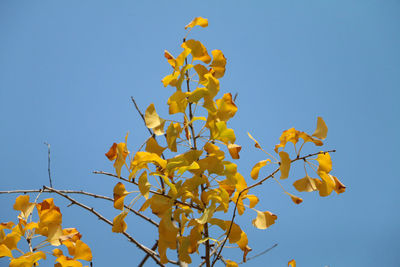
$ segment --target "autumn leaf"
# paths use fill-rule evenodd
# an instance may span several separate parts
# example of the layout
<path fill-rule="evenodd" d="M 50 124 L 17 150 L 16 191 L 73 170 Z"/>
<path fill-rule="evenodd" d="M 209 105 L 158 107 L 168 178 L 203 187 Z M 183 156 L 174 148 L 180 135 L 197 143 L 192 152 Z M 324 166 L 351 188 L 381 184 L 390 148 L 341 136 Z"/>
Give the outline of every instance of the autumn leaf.
<path fill-rule="evenodd" d="M 21 212 L 20 216 L 25 220 L 27 220 L 29 216 L 32 212 L 35 206 L 35 203 L 30 203 L 29 200 L 29 196 L 27 195 L 22 195 L 17 197 L 15 203 L 13 207 L 14 210 L 21 211 Z"/>
<path fill-rule="evenodd" d="M 320 139 L 325 139 L 327 136 L 328 129 L 322 117 L 318 117 L 317 122 L 317 127 L 315 131 L 312 135 Z"/>
<path fill-rule="evenodd" d="M 197 17 L 193 19 L 190 23 L 185 26 L 185 29 L 191 28 L 197 25 L 203 27 L 207 27 L 208 25 L 208 19 L 206 19 L 201 17 Z"/>
<path fill-rule="evenodd" d="M 140 192 L 144 197 L 146 199 L 148 199 L 149 193 L 150 187 L 151 189 L 151 185 L 148 181 L 147 177 L 147 173 L 145 170 L 140 176 L 139 178 L 138 185 Z"/>
<path fill-rule="evenodd" d="M 268 211 L 263 212 L 259 211 L 257 211 L 257 217 L 254 219 L 252 221 L 253 226 L 254 226 L 259 229 L 266 229 L 269 227 L 273 224 L 274 224 L 277 217 L 276 215 Z"/>
<path fill-rule="evenodd" d="M 112 232 L 118 233 L 122 233 L 122 232 L 126 231 L 127 227 L 127 225 L 125 221 L 124 220 L 128 213 L 129 212 L 124 211 L 123 212 L 116 216 L 113 221 Z"/>
<path fill-rule="evenodd" d="M 296 261 L 293 259 L 288 262 L 288 267 L 296 267 Z"/>
<path fill-rule="evenodd" d="M 280 179 L 284 179 L 288 178 L 289 174 L 290 167 L 291 163 L 291 161 L 289 157 L 288 153 L 281 151 L 280 153 L 279 151 L 280 160 L 281 158 L 280 165 L 280 170 L 281 174 Z"/>
<path fill-rule="evenodd" d="M 229 144 L 227 145 L 228 149 L 228 150 L 233 160 L 234 159 L 238 159 L 240 158 L 239 153 L 242 147 L 236 144 Z"/>
<path fill-rule="evenodd" d="M 146 110 L 145 113 L 145 122 L 147 127 L 153 130 L 156 135 L 162 135 L 164 134 L 164 130 L 163 130 L 165 122 L 165 120 L 161 118 L 160 118 L 155 109 L 154 104 L 150 104 Z"/>
<path fill-rule="evenodd" d="M 250 175 L 254 180 L 258 179 L 260 169 L 270 163 L 272 161 L 269 159 L 265 160 L 263 160 L 255 164 L 255 165 L 252 169 Z"/>
<path fill-rule="evenodd" d="M 126 191 L 124 184 L 123 184 L 120 182 L 116 184 L 113 190 L 114 206 L 115 209 L 123 210 L 124 206 L 124 198 L 130 193 Z"/>

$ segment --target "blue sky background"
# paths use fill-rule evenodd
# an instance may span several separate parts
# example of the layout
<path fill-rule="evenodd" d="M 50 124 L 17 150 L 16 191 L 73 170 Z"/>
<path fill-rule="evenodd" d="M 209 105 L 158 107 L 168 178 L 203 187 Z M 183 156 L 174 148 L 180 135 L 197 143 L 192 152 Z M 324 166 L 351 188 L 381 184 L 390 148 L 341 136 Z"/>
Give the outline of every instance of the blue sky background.
<path fill-rule="evenodd" d="M 264 147 L 272 151 L 282 131 L 291 127 L 313 133 L 317 116 L 323 116 L 329 128 L 325 149 L 338 149 L 333 156 L 333 172 L 347 187 L 346 193 L 322 198 L 312 193 L 298 194 L 305 202 L 295 206 L 275 182 L 270 181 L 256 191 L 261 197 L 258 208 L 271 211 L 278 215 L 277 223 L 267 230 L 256 230 L 250 223 L 255 213 L 239 219 L 248 236 L 253 255 L 275 244 L 280 244 L 267 254 L 249 262 L 249 266 L 286 266 L 289 259 L 296 259 L 298 266 L 397 266 L 400 236 L 398 154 L 400 146 L 399 108 L 400 64 L 400 1 L 380 1 L 95 1 L 4 1 L 0 2 L 0 148 L 1 190 L 39 188 L 48 182 L 46 141 L 51 144 L 53 181 L 56 188 L 84 190 L 110 196 L 116 181 L 111 178 L 92 174 L 93 170 L 113 171 L 112 164 L 104 155 L 112 143 L 122 141 L 126 132 L 130 132 L 129 147 L 132 152 L 149 136 L 130 100 L 133 95 L 143 110 L 153 102 L 161 116 L 167 117 L 166 99 L 174 91 L 161 85 L 161 79 L 171 71 L 163 55 L 164 48 L 176 55 L 185 32 L 184 27 L 193 17 L 202 16 L 209 19 L 209 28 L 194 28 L 191 37 L 202 41 L 209 50 L 221 49 L 228 60 L 226 76 L 221 80 L 221 92 L 238 93 L 237 103 L 239 111 L 229 125 L 236 130 L 237 142 L 243 146 L 238 170 L 247 177 L 254 163 L 265 158 L 247 137 L 246 132 L 250 131 Z M 77 227 L 94 252 L 94 266 L 123 266 L 138 263 L 144 254 L 91 214 L 57 197 L 56 202 L 63 211 L 63 227 Z M 149 247 L 153 245 L 157 231 L 133 215 L 128 217 L 128 232 Z M 1 207 L 0 222 L 15 220 L 17 213 L 11 209 L 16 195 L 0 195 Z M 118 213 L 109 202 L 76 196 L 74 197 L 94 207 L 111 219 Z M 225 258 L 241 261 L 241 252 L 237 249 L 224 249 Z M 304 174 L 294 171 L 284 185 L 293 194 L 291 183 Z M 54 266 L 51 259 L 40 266 Z M 0 263 L 5 265 L 8 260 L 0 259 Z"/>

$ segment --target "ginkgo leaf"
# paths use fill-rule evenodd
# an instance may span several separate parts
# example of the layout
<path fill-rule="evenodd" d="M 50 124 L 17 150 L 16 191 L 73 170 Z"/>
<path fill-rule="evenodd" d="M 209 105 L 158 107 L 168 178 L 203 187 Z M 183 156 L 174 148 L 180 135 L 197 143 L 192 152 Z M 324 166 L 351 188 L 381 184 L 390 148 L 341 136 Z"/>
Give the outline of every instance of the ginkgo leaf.
<path fill-rule="evenodd" d="M 90 247 L 85 243 L 80 240 L 77 240 L 75 246 L 75 252 L 74 259 L 78 259 L 88 261 L 92 261 L 92 253 Z"/>
<path fill-rule="evenodd" d="M 314 181 L 316 181 L 316 185 L 320 195 L 324 197 L 330 195 L 332 191 L 336 188 L 336 184 L 335 181 L 332 176 L 327 173 L 323 171 L 317 171 L 318 175 L 321 177 L 322 181 L 318 180 L 318 179 Z"/>
<path fill-rule="evenodd" d="M 234 143 L 236 139 L 235 134 L 233 129 L 228 129 L 225 121 L 220 121 L 215 123 L 217 132 L 217 136 L 214 138 L 221 141 L 225 143 L 225 144 Z"/>
<path fill-rule="evenodd" d="M 123 166 L 125 163 L 126 157 L 128 156 L 129 152 L 127 149 L 126 143 L 125 143 L 122 142 L 117 145 L 117 157 L 113 165 L 116 171 L 117 176 L 120 177 L 121 175 L 121 170 Z"/>
<path fill-rule="evenodd" d="M 47 227 L 47 240 L 50 244 L 54 246 L 58 246 L 61 245 L 60 238 L 63 234 L 61 225 L 57 224 L 48 224 Z"/>
<path fill-rule="evenodd" d="M 191 257 L 189 255 L 188 250 L 190 245 L 190 241 L 189 237 L 180 236 L 179 239 L 179 253 L 178 253 L 180 261 L 188 264 L 192 263 Z"/>
<path fill-rule="evenodd" d="M 117 157 L 117 143 L 113 143 L 113 145 L 112 145 L 107 153 L 105 153 L 106 157 L 111 161 L 115 160 Z"/>
<path fill-rule="evenodd" d="M 265 229 L 269 227 L 273 224 L 274 224 L 277 217 L 276 215 L 268 211 L 263 212 L 259 211 L 257 211 L 257 217 L 254 219 L 252 221 L 253 226 L 254 226 L 259 229 Z"/>
<path fill-rule="evenodd" d="M 157 135 L 162 135 L 163 133 L 163 127 L 165 123 L 165 120 L 161 118 L 160 118 L 155 109 L 154 104 L 150 104 L 146 110 L 145 113 L 145 122 L 147 127 L 154 130 L 154 133 Z"/>
<path fill-rule="evenodd" d="M 280 179 L 284 179 L 288 178 L 290 169 L 291 161 L 289 156 L 287 152 L 281 151 L 280 153 L 279 151 L 280 160 L 281 158 L 280 165 L 280 170 L 281 174 Z"/>
<path fill-rule="evenodd" d="M 148 152 L 158 154 L 156 155 L 161 156 L 163 152 L 166 148 L 163 147 L 159 145 L 154 137 L 150 137 L 146 143 L 145 151 L 146 150 Z"/>
<path fill-rule="evenodd" d="M 299 192 L 311 192 L 317 190 L 316 184 L 315 183 L 315 179 L 310 177 L 307 174 L 305 177 L 294 182 L 293 185 Z"/>
<path fill-rule="evenodd" d="M 218 78 L 218 79 L 223 77 L 226 69 L 225 70 L 226 63 L 226 59 L 221 50 L 213 50 L 212 53 L 213 59 L 211 65 L 210 63 L 210 67 L 212 67 L 212 72 L 214 76 L 214 77 Z"/>
<path fill-rule="evenodd" d="M 215 200 L 213 199 L 211 202 L 210 206 L 205 209 L 202 215 L 199 219 L 196 219 L 196 221 L 200 224 L 204 224 L 208 222 L 212 217 L 216 208 Z"/>
<path fill-rule="evenodd" d="M 252 139 L 255 143 L 255 147 L 261 149 L 261 147 L 257 140 L 254 139 L 252 135 L 248 132 L 247 133 L 250 139 Z"/>
<path fill-rule="evenodd" d="M 346 189 L 346 187 L 343 183 L 342 184 L 338 178 L 329 174 L 334 180 L 335 182 L 335 187 L 334 189 L 337 194 L 344 193 Z"/>
<path fill-rule="evenodd" d="M 317 160 L 319 165 L 318 164 L 318 168 L 317 172 L 324 172 L 329 173 L 332 169 L 332 162 L 331 157 L 328 152 L 326 152 L 324 153 L 318 154 Z"/>
<path fill-rule="evenodd" d="M 0 244 L 0 257 L 8 257 L 13 258 L 11 250 L 4 244 Z"/>
<path fill-rule="evenodd" d="M 125 186 L 123 183 L 120 182 L 116 184 L 113 190 L 114 206 L 115 209 L 123 210 L 124 206 L 124 199 L 129 193 L 130 192 L 126 191 Z"/>
<path fill-rule="evenodd" d="M 182 129 L 179 123 L 175 123 L 171 122 L 171 123 L 167 129 L 166 137 L 168 146 L 171 151 L 176 152 L 177 152 L 177 146 L 176 141 L 180 134 L 182 130 Z"/>
<path fill-rule="evenodd" d="M 236 262 L 229 260 L 225 260 L 226 264 L 225 267 L 238 267 L 239 266 Z"/>
<path fill-rule="evenodd" d="M 265 160 L 263 160 L 255 164 L 255 165 L 252 169 L 250 175 L 255 181 L 258 178 L 260 169 L 270 163 L 272 161 L 269 159 Z"/>
<path fill-rule="evenodd" d="M 123 212 L 116 216 L 113 221 L 112 232 L 118 233 L 122 233 L 122 232 L 126 231 L 127 227 L 127 225 L 125 221 L 124 220 L 128 213 L 129 212 L 124 211 Z"/>
<path fill-rule="evenodd" d="M 197 25 L 203 27 L 207 27 L 208 25 L 208 19 L 206 19 L 201 17 L 197 17 L 193 19 L 190 23 L 185 26 L 185 29 L 191 28 Z"/>
<path fill-rule="evenodd" d="M 21 238 L 21 234 L 16 231 L 14 231 L 15 227 L 12 232 L 6 235 L 2 241 L 1 239 L 1 244 L 7 245 L 8 249 L 12 250 L 17 249 L 17 245 Z M 17 225 L 16 227 L 18 227 Z"/>
<path fill-rule="evenodd" d="M 293 259 L 288 262 L 288 267 L 296 267 L 296 261 Z"/>
<path fill-rule="evenodd" d="M 254 195 L 245 195 L 244 198 L 247 198 L 249 200 L 250 204 L 249 206 L 250 208 L 254 208 L 259 201 L 258 197 Z"/>
<path fill-rule="evenodd" d="M 295 204 L 299 204 L 303 202 L 304 201 L 300 198 L 290 193 L 286 192 L 285 193 L 290 196 L 292 200 Z"/>
<path fill-rule="evenodd" d="M 145 171 L 140 175 L 139 179 L 138 184 L 139 189 L 141 193 L 145 198 L 146 199 L 148 199 L 149 193 L 150 187 L 151 189 L 151 185 L 148 181 L 147 176 L 147 172 Z"/>
<path fill-rule="evenodd" d="M 238 159 L 240 158 L 239 153 L 242 147 L 236 144 L 229 144 L 227 145 L 228 149 L 228 150 L 233 160 L 234 159 Z"/>
<path fill-rule="evenodd" d="M 208 69 L 203 65 L 201 64 L 197 64 L 193 66 L 195 70 L 198 75 L 199 79 L 199 84 L 206 85 L 208 81 L 204 76 L 205 74 L 209 73 Z"/>
<path fill-rule="evenodd" d="M 299 131 L 298 131 L 294 128 L 290 128 L 290 129 L 283 131 L 279 139 L 280 140 L 280 144 L 276 145 L 274 150 L 275 150 L 276 153 L 278 153 L 278 149 L 282 147 L 285 147 L 287 142 L 291 142 L 295 145 L 298 142 L 299 138 Z"/>
<path fill-rule="evenodd" d="M 32 212 L 35 206 L 35 203 L 30 203 L 29 200 L 29 196 L 27 195 L 22 195 L 17 197 L 14 205 L 13 208 L 15 210 L 21 211 L 21 212 L 20 216 L 25 220 L 27 220 L 28 217 Z"/>
<path fill-rule="evenodd" d="M 208 53 L 206 48 L 205 47 L 200 41 L 196 41 L 196 40 L 191 39 L 189 40 L 188 40 L 182 44 L 182 48 L 188 48 L 192 51 L 191 52 L 193 59 L 193 61 L 198 60 L 202 61 L 207 64 L 210 63 L 211 59 L 211 58 Z"/>
<path fill-rule="evenodd" d="M 218 105 L 217 116 L 218 118 L 223 121 L 227 121 L 234 116 L 237 111 L 237 107 L 233 101 L 231 93 L 225 93 L 221 99 L 217 99 L 216 101 L 217 107 Z"/>
<path fill-rule="evenodd" d="M 322 117 L 318 117 L 317 122 L 317 127 L 315 131 L 312 135 L 320 139 L 325 139 L 327 136 L 328 129 Z"/>
<path fill-rule="evenodd" d="M 38 252 L 30 252 L 26 253 L 20 257 L 11 259 L 9 266 L 10 267 L 17 267 L 34 266 L 34 264 L 38 262 L 41 259 L 46 259 L 46 255 L 45 253 L 41 251 L 36 251 Z"/>
<path fill-rule="evenodd" d="M 180 76 L 180 71 L 175 71 L 171 74 L 166 76 L 162 79 L 162 82 L 165 88 L 166 87 L 169 85 L 172 86 L 176 86 L 176 84 L 178 80 L 179 74 Z"/>
<path fill-rule="evenodd" d="M 169 114 L 184 113 L 185 113 L 186 108 L 188 103 L 187 98 L 187 94 L 181 91 L 177 90 L 174 94 L 171 95 L 167 102 L 167 103 L 169 106 Z"/>
<path fill-rule="evenodd" d="M 81 267 L 83 266 L 82 263 L 74 259 L 72 259 L 63 255 L 60 255 L 55 261 L 58 263 L 54 265 L 56 266 L 54 267 Z"/>

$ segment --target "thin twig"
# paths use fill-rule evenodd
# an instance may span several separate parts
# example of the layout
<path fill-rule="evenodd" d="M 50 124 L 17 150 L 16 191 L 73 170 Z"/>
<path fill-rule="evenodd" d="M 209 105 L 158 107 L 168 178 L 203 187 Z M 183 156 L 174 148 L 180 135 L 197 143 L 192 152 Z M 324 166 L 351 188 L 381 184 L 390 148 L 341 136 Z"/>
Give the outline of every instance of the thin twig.
<path fill-rule="evenodd" d="M 149 257 L 149 254 L 146 254 L 142 261 L 139 263 L 138 267 L 142 267 Z M 151 249 L 154 251 L 157 249 L 158 245 L 158 241 L 157 239 L 154 245 L 153 245 Z"/>
<path fill-rule="evenodd" d="M 98 218 L 113 227 L 113 223 L 109 220 L 100 214 L 91 207 L 89 207 L 79 202 L 65 194 L 53 188 L 47 187 L 48 186 L 43 186 L 43 188 L 52 191 L 65 198 L 72 202 L 72 203 L 85 209 L 97 216 Z M 138 248 L 142 250 L 147 254 L 160 266 L 164 266 L 157 257 L 158 256 L 159 256 L 156 252 L 148 248 L 140 243 L 127 233 L 125 231 L 121 233 L 126 237 L 127 237 L 129 241 L 135 244 Z"/>
<path fill-rule="evenodd" d="M 46 142 L 44 142 L 45 146 L 46 144 L 48 148 L 48 171 L 49 181 L 50 187 L 53 187 L 51 176 L 50 163 L 50 144 Z"/>
<path fill-rule="evenodd" d="M 217 255 L 214 259 L 212 265 L 213 267 L 219 258 L 231 231 L 234 221 L 236 214 L 236 213 L 238 202 L 242 194 L 250 189 L 260 185 L 265 181 L 270 178 L 274 176 L 280 169 L 278 168 L 275 170 L 269 175 L 258 182 L 253 184 L 253 185 L 247 187 L 239 192 L 238 196 L 235 203 L 235 207 L 234 208 L 232 217 L 229 228 L 223 242 Z M 327 151 L 322 151 L 306 155 L 306 156 L 301 157 L 297 156 L 295 159 L 291 160 L 291 164 L 292 163 L 299 160 L 304 160 L 308 158 L 316 155 L 323 154 L 331 152 L 336 152 L 336 150 L 331 150 Z"/>
<path fill-rule="evenodd" d="M 276 244 L 275 244 L 269 248 L 253 256 L 246 259 L 246 262 L 243 261 L 238 264 L 244 264 L 248 262 L 248 261 L 263 255 L 265 254 L 274 248 L 278 246 L 277 242 Z"/>

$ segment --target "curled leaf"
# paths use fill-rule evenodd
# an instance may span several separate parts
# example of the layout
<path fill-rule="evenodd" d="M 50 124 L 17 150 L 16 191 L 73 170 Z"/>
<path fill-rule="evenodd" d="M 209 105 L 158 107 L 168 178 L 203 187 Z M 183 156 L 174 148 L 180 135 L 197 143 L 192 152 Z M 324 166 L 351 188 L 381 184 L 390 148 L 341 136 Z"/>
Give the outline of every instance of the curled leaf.
<path fill-rule="evenodd" d="M 288 262 L 288 267 L 296 267 L 296 261 L 293 259 Z"/>
<path fill-rule="evenodd" d="M 112 232 L 118 233 L 122 233 L 122 232 L 126 231 L 127 227 L 127 225 L 124 220 L 128 213 L 129 212 L 124 211 L 123 212 L 116 216 L 113 221 Z"/>
<path fill-rule="evenodd" d="M 250 175 L 255 181 L 258 178 L 260 169 L 265 166 L 272 161 L 269 159 L 266 160 L 264 160 L 257 163 L 255 165 L 252 169 Z"/>
<path fill-rule="evenodd" d="M 147 199 L 148 199 L 149 193 L 150 187 L 151 189 L 151 185 L 148 181 L 147 176 L 147 172 L 145 171 L 140 175 L 138 183 L 139 189 L 142 195 Z"/>
<path fill-rule="evenodd" d="M 290 193 L 286 192 L 285 193 L 290 196 L 292 200 L 295 204 L 299 204 L 303 202 L 304 201 L 300 198 Z"/>
<path fill-rule="evenodd" d="M 280 160 L 281 158 L 280 165 L 280 170 L 281 174 L 280 179 L 284 179 L 288 178 L 289 174 L 291 161 L 287 152 L 281 151 L 280 153 L 279 151 Z"/>
<path fill-rule="evenodd" d="M 302 192 L 309 192 L 316 191 L 317 189 L 315 179 L 310 177 L 307 174 L 305 177 L 294 182 L 293 185 L 296 189 L 297 191 Z"/>
<path fill-rule="evenodd" d="M 164 134 L 164 130 L 163 130 L 165 122 L 165 120 L 159 117 L 159 116 L 156 111 L 153 103 L 149 105 L 145 112 L 145 122 L 147 127 L 153 130 L 156 135 L 160 135 Z"/>
<path fill-rule="evenodd" d="M 259 211 L 257 211 L 257 217 L 254 219 L 252 221 L 253 226 L 254 226 L 259 229 L 265 229 L 274 224 L 277 217 L 276 215 L 268 211 L 263 212 Z"/>
<path fill-rule="evenodd" d="M 126 191 L 124 184 L 123 184 L 120 182 L 116 184 L 113 190 L 114 204 L 114 208 L 116 209 L 123 210 L 124 206 L 124 198 L 130 193 Z"/>
<path fill-rule="evenodd" d="M 240 158 L 239 153 L 242 147 L 236 144 L 228 144 L 228 150 L 230 154 L 233 159 L 238 159 Z"/>
<path fill-rule="evenodd" d="M 203 27 L 207 27 L 208 25 L 208 19 L 206 19 L 201 17 L 197 17 L 193 19 L 190 23 L 185 26 L 185 29 L 191 28 L 197 25 Z"/>
<path fill-rule="evenodd" d="M 320 139 L 325 139 L 327 136 L 328 129 L 322 117 L 318 117 L 317 122 L 317 127 L 315 131 L 312 135 Z"/>

